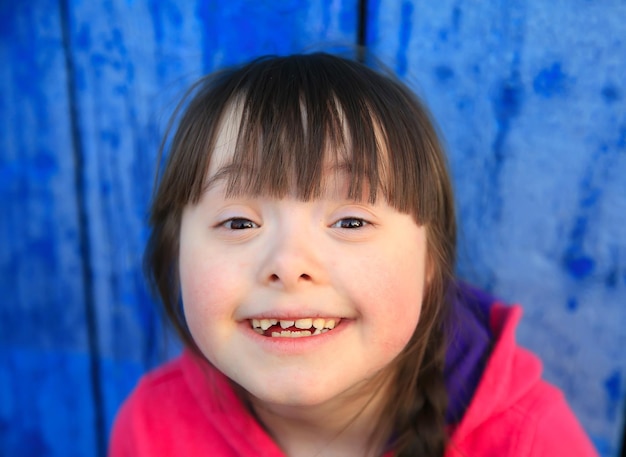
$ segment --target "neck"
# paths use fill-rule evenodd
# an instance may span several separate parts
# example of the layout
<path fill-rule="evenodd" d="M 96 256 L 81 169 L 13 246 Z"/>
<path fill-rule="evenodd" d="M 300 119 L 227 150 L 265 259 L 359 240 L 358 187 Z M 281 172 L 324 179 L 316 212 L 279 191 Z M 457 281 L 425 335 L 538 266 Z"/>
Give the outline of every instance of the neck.
<path fill-rule="evenodd" d="M 250 399 L 252 408 L 257 417 L 288 457 L 378 456 L 382 454 L 389 430 L 379 430 L 379 418 L 384 405 L 389 383 L 378 380 L 371 380 L 365 385 L 323 403 L 314 406 L 268 404 L 255 398 Z"/>

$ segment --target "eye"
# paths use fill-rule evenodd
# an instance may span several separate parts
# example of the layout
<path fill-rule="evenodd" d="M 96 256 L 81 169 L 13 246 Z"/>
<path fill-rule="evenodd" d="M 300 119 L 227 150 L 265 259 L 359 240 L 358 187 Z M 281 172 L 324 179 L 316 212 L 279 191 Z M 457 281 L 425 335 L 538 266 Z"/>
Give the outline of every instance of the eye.
<path fill-rule="evenodd" d="M 334 228 L 351 229 L 357 229 L 362 228 L 369 224 L 369 222 L 363 219 L 354 217 L 350 217 L 346 218 L 342 218 L 330 226 Z"/>
<path fill-rule="evenodd" d="M 232 218 L 225 221 L 221 224 L 224 228 L 232 230 L 241 230 L 259 228 L 259 225 L 252 221 L 248 219 L 244 218 Z"/>

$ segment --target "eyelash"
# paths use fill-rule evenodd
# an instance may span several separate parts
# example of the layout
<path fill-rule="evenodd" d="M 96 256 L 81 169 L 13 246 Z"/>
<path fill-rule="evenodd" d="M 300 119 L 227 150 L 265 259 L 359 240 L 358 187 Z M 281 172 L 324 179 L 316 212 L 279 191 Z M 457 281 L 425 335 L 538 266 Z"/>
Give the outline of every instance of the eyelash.
<path fill-rule="evenodd" d="M 259 225 L 249 219 L 241 217 L 234 217 L 219 224 L 220 226 L 230 230 L 246 230 L 259 228 Z M 346 217 L 338 220 L 329 227 L 334 228 L 353 230 L 361 229 L 371 224 L 371 223 L 364 219 L 356 217 Z M 240 227 L 234 227 L 238 225 Z"/>
<path fill-rule="evenodd" d="M 363 228 L 368 225 L 370 225 L 370 223 L 364 219 L 356 217 L 347 217 L 338 220 L 333 225 L 332 223 L 331 227 L 336 228 L 349 229 L 354 230 Z M 344 226 L 343 222 L 349 222 L 348 226 Z M 354 225 L 355 222 L 358 225 Z"/>
<path fill-rule="evenodd" d="M 259 228 L 259 225 L 252 221 L 246 218 L 239 217 L 235 217 L 227 220 L 221 223 L 220 226 L 230 230 L 245 230 L 250 229 Z M 246 226 L 237 228 L 232 226 L 236 224 L 234 223 L 238 223 Z"/>

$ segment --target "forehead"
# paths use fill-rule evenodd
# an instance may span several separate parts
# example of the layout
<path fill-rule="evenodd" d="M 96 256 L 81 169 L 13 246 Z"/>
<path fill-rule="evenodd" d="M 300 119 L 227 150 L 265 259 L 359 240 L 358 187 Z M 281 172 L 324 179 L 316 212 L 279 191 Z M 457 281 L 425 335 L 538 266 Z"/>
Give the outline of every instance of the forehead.
<path fill-rule="evenodd" d="M 216 137 L 212 151 L 209 152 L 210 156 L 209 165 L 206 178 L 210 181 L 215 178 L 219 171 L 230 165 L 233 161 L 235 152 L 237 145 L 237 140 L 242 117 L 243 106 L 241 102 L 232 102 L 225 109 L 219 124 Z"/>

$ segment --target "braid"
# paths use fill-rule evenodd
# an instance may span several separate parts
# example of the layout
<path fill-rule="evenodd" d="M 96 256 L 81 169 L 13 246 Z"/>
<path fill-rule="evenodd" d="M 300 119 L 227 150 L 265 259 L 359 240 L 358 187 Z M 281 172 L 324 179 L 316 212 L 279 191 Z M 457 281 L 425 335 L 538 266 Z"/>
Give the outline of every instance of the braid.
<path fill-rule="evenodd" d="M 402 364 L 398 373 L 398 377 L 401 384 L 399 388 L 405 392 L 396 414 L 394 431 L 397 435 L 394 448 L 398 457 L 443 457 L 448 435 L 445 431 L 445 411 L 447 404 L 447 394 L 445 388 L 443 371 L 445 356 L 445 349 L 443 331 L 439 328 L 434 328 L 431 334 L 429 343 L 424 349 L 420 369 L 416 379 L 410 384 L 406 381 L 415 377 L 409 372 L 416 370 L 407 363 Z"/>
<path fill-rule="evenodd" d="M 444 373 L 446 346 L 444 324 L 447 318 L 449 293 L 443 291 L 451 288 L 450 282 L 443 280 L 436 286 L 430 288 L 425 297 L 423 311 L 413 337 L 403 352 L 396 361 L 395 377 L 390 398 L 381 418 L 386 424 L 392 424 L 390 432 L 393 439 L 390 445 L 397 457 L 443 457 L 448 440 L 445 424 L 445 414 L 448 400 L 444 379 Z"/>

